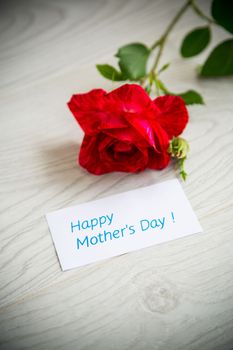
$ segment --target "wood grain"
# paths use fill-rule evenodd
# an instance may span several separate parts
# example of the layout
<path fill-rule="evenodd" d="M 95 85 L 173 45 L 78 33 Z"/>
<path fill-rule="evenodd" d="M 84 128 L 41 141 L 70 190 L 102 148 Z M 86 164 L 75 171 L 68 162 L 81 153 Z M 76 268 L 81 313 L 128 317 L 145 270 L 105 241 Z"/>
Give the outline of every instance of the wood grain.
<path fill-rule="evenodd" d="M 1 4 L 0 43 L 1 154 L 0 203 L 1 227 L 0 348 L 6 350 L 26 349 L 113 350 L 119 349 L 214 350 L 230 350 L 233 343 L 233 279 L 232 238 L 233 191 L 232 180 L 233 164 L 232 79 L 200 80 L 195 77 L 195 68 L 204 58 L 206 53 L 185 62 L 178 55 L 179 42 L 188 29 L 204 23 L 189 11 L 177 26 L 164 53 L 164 63 L 172 59 L 172 67 L 164 75 L 166 83 L 177 92 L 193 87 L 204 94 L 206 105 L 189 107 L 190 122 L 185 133 L 191 144 L 190 156 L 187 162 L 188 180 L 183 186 L 204 229 L 204 233 L 132 253 L 63 273 L 60 268 L 44 216 L 49 211 L 162 181 L 175 176 L 172 166 L 161 172 L 146 171 L 138 175 L 114 174 L 98 177 L 88 174 L 75 163 L 83 135 L 66 107 L 66 102 L 74 92 L 85 91 L 97 87 L 112 89 L 115 85 L 99 77 L 94 64 L 109 62 L 120 45 L 133 41 L 153 42 L 181 5 L 182 1 L 97 0 L 79 1 L 11 0 Z M 228 34 L 222 30 L 214 30 L 212 47 Z M 199 5 L 208 12 L 209 1 L 202 1 Z"/>

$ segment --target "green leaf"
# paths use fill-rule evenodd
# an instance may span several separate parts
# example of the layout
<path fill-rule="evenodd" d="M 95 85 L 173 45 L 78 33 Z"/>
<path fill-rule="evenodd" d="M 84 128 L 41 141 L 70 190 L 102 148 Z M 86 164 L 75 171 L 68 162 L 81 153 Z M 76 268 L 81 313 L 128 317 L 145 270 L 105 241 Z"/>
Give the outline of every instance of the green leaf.
<path fill-rule="evenodd" d="M 224 76 L 233 75 L 233 39 L 229 39 L 221 43 L 216 47 L 214 49 L 210 54 L 203 66 L 201 70 L 201 76 L 208 76 L 212 77 L 217 76 Z"/>
<path fill-rule="evenodd" d="M 183 40 L 180 51 L 182 56 L 186 58 L 194 56 L 200 53 L 206 48 L 210 41 L 211 35 L 210 29 L 207 25 L 207 27 L 203 27 L 197 28 L 187 34 Z"/>
<path fill-rule="evenodd" d="M 159 69 L 158 74 L 159 74 L 167 69 L 170 65 L 170 63 L 166 63 L 168 64 L 165 64 Z"/>
<path fill-rule="evenodd" d="M 101 75 L 107 79 L 114 81 L 121 81 L 125 80 L 121 73 L 122 72 L 119 72 L 113 67 L 107 64 L 102 64 L 104 65 L 96 65 L 97 70 L 99 71 Z"/>
<path fill-rule="evenodd" d="M 231 0 L 213 0 L 211 10 L 212 15 L 216 22 L 224 28 L 231 33 L 233 33 L 233 1 Z"/>
<path fill-rule="evenodd" d="M 181 97 L 184 101 L 186 105 L 197 104 L 204 104 L 204 101 L 202 97 L 197 91 L 193 90 L 189 90 L 185 92 L 181 93 L 175 93 L 170 91 L 166 88 L 164 84 L 161 80 L 157 79 L 156 82 L 157 85 L 160 90 L 162 90 L 165 95 L 172 95 Z"/>
<path fill-rule="evenodd" d="M 189 90 L 183 93 L 175 94 L 176 96 L 180 96 L 184 101 L 186 105 L 199 104 L 204 104 L 204 101 L 201 95 L 197 92 L 193 90 Z"/>
<path fill-rule="evenodd" d="M 135 81 L 139 80 L 139 79 L 144 77 L 146 74 L 146 67 L 148 58 L 151 50 L 144 45 L 140 43 L 134 43 L 122 47 L 119 49 L 116 55 L 119 59 L 119 65 L 123 74 L 130 80 Z"/>

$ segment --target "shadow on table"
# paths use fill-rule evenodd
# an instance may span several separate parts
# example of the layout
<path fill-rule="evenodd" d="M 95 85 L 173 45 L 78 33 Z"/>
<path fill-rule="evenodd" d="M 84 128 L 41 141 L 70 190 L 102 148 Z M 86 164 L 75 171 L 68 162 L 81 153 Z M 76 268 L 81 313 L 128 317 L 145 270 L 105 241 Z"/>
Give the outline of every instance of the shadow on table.
<path fill-rule="evenodd" d="M 52 179 L 57 182 L 61 182 L 62 183 L 67 184 L 73 181 L 75 181 L 87 174 L 87 172 L 79 166 L 78 161 L 78 156 L 80 148 L 80 144 L 73 142 L 68 143 L 60 144 L 55 144 L 51 145 L 47 144 L 41 151 L 40 153 L 43 159 L 44 169 L 44 176 L 48 179 Z"/>
<path fill-rule="evenodd" d="M 68 142 L 70 143 L 47 145 L 41 150 L 44 166 L 44 173 L 45 181 L 50 183 L 64 192 L 71 191 L 74 195 L 78 193 L 86 198 L 95 199 L 104 196 L 135 189 L 141 187 L 147 186 L 170 178 L 174 178 L 174 173 L 167 168 L 162 171 L 153 171 L 148 169 L 143 172 L 134 174 L 121 172 L 115 172 L 98 176 L 89 173 L 78 164 L 78 157 L 81 145 L 74 142 Z"/>
<path fill-rule="evenodd" d="M 45 183 L 49 186 L 54 186 L 63 199 L 63 206 L 71 204 L 73 199 L 86 200 L 96 199 L 106 195 L 107 192 L 113 193 L 118 192 L 119 183 L 125 184 L 127 190 L 131 188 L 127 186 L 127 179 L 133 178 L 135 175 L 117 172 L 100 176 L 98 176 L 91 174 L 81 167 L 78 162 L 78 157 L 80 148 L 80 144 L 73 142 L 69 142 L 71 143 L 47 145 L 43 147 L 40 152 L 42 157 L 43 167 L 43 183 Z M 135 188 L 133 182 L 131 187 Z"/>

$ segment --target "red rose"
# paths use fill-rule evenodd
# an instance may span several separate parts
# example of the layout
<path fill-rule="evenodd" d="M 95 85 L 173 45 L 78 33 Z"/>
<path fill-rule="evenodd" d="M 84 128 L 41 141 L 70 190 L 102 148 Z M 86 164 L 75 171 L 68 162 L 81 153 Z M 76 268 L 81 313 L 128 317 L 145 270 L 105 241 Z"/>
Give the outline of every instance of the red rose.
<path fill-rule="evenodd" d="M 68 105 L 71 111 L 83 130 L 85 134 L 81 147 L 79 158 L 80 165 L 87 169 L 90 172 L 98 175 L 114 171 L 137 172 L 146 168 L 157 169 L 162 169 L 168 165 L 170 157 L 167 151 L 169 145 L 169 141 L 172 137 L 181 134 L 188 121 L 188 113 L 182 98 L 175 96 L 162 96 L 157 98 L 153 101 L 141 86 L 134 84 L 126 84 L 108 93 L 101 89 L 96 89 L 84 94 L 79 94 L 73 95 Z"/>

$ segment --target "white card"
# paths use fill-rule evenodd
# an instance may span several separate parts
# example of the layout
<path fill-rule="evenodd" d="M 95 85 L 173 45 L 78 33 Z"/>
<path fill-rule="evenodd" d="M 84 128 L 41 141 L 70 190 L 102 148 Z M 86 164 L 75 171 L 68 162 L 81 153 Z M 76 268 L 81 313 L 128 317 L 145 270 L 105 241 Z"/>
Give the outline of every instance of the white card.
<path fill-rule="evenodd" d="M 143 248 L 203 231 L 188 201 L 178 180 L 170 180 L 161 183 L 97 200 L 71 207 L 62 209 L 48 214 L 46 216 L 62 269 L 66 270 Z"/>

